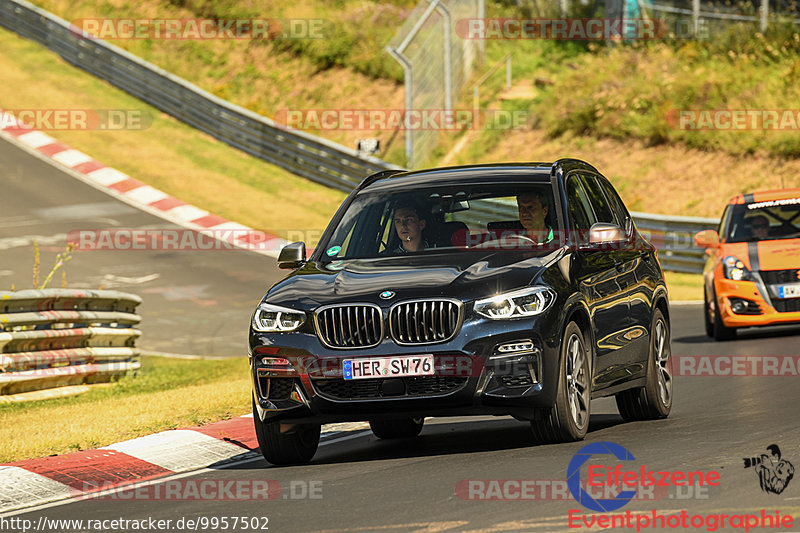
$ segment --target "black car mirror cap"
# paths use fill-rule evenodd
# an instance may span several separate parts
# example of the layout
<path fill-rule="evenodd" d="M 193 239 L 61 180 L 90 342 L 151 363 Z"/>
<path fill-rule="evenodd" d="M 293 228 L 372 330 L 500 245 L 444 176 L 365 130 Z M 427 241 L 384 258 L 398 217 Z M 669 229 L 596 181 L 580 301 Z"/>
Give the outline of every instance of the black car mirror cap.
<path fill-rule="evenodd" d="M 278 267 L 281 269 L 295 269 L 302 265 L 306 259 L 306 247 L 304 242 L 294 242 L 282 248 L 279 254 L 278 261 Z"/>
<path fill-rule="evenodd" d="M 589 234 L 589 243 L 593 245 L 597 244 L 613 242 L 620 242 L 625 240 L 625 236 L 622 228 L 615 224 L 598 222 L 591 226 Z"/>

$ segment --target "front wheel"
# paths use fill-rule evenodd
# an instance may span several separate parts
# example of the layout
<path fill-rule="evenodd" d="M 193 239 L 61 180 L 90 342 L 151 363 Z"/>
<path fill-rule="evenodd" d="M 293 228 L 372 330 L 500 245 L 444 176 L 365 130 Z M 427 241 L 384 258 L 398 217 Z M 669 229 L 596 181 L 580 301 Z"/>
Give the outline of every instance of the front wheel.
<path fill-rule="evenodd" d="M 736 328 L 733 328 L 725 326 L 722 320 L 720 310 L 720 305 L 719 301 L 716 297 L 715 291 L 713 295 L 715 306 L 714 318 L 713 323 L 713 338 L 717 341 L 721 341 L 734 339 L 736 336 Z"/>
<path fill-rule="evenodd" d="M 669 325 L 661 310 L 655 309 L 651 329 L 651 337 L 648 358 L 648 366 L 646 378 L 646 383 L 644 387 L 624 391 L 616 395 L 616 400 L 619 412 L 625 421 L 633 421 L 650 420 L 666 418 L 670 413 L 673 400 L 673 379 Z"/>
<path fill-rule="evenodd" d="M 531 421 L 531 427 L 535 440 L 540 443 L 568 442 L 582 440 L 587 433 L 590 415 L 591 385 L 591 353 L 586 344 L 583 333 L 575 322 L 570 322 L 565 329 L 561 350 L 558 386 L 554 405 L 546 412 L 543 420 Z"/>
<path fill-rule="evenodd" d="M 413 438 L 419 435 L 424 424 L 424 418 L 410 418 L 406 419 L 369 420 L 370 427 L 374 435 L 381 439 Z"/>
<path fill-rule="evenodd" d="M 316 453 L 319 443 L 321 432 L 321 424 L 299 424 L 282 432 L 280 422 L 261 422 L 254 404 L 254 421 L 256 434 L 261 453 L 267 461 L 275 465 L 284 465 L 308 463 Z"/>

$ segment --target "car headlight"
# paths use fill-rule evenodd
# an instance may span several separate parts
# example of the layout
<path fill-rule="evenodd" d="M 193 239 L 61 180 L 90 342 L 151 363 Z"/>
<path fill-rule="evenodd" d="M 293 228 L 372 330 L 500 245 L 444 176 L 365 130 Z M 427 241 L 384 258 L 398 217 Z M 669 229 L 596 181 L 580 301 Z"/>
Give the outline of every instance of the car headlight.
<path fill-rule="evenodd" d="M 535 286 L 502 294 L 489 298 L 479 300 L 475 302 L 475 311 L 485 317 L 492 319 L 504 319 L 526 317 L 541 314 L 555 299 L 555 293 L 549 287 Z"/>
<path fill-rule="evenodd" d="M 750 282 L 753 278 L 750 272 L 741 260 L 734 256 L 726 256 L 723 260 L 723 273 L 725 278 L 738 281 L 746 280 Z"/>
<path fill-rule="evenodd" d="M 305 322 L 306 318 L 305 312 L 265 303 L 261 303 L 258 307 L 253 317 L 252 325 L 254 330 L 261 332 L 287 332 L 296 330 Z"/>

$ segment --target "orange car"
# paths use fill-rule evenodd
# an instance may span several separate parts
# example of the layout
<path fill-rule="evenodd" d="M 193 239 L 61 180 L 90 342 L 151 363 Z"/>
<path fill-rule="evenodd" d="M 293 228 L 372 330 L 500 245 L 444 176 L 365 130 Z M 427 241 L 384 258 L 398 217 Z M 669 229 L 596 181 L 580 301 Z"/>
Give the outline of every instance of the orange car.
<path fill-rule="evenodd" d="M 706 248 L 708 256 L 704 269 L 705 323 L 706 333 L 717 340 L 734 339 L 737 328 L 792 323 L 800 323 L 800 188 L 764 191 L 735 196 L 729 201 L 721 220 L 719 234 L 714 230 L 706 230 L 695 234 L 696 245 Z"/>

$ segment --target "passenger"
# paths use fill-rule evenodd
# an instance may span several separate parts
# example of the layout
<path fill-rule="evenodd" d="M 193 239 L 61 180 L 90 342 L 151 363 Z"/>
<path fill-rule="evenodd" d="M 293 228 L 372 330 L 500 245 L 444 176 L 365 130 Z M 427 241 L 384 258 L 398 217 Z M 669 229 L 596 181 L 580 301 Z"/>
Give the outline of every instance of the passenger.
<path fill-rule="evenodd" d="M 517 197 L 518 210 L 521 224 L 526 231 L 523 235 L 536 243 L 545 243 L 550 242 L 553 238 L 553 229 L 545 222 L 549 207 L 546 195 L 541 192 L 535 191 L 520 193 Z"/>

